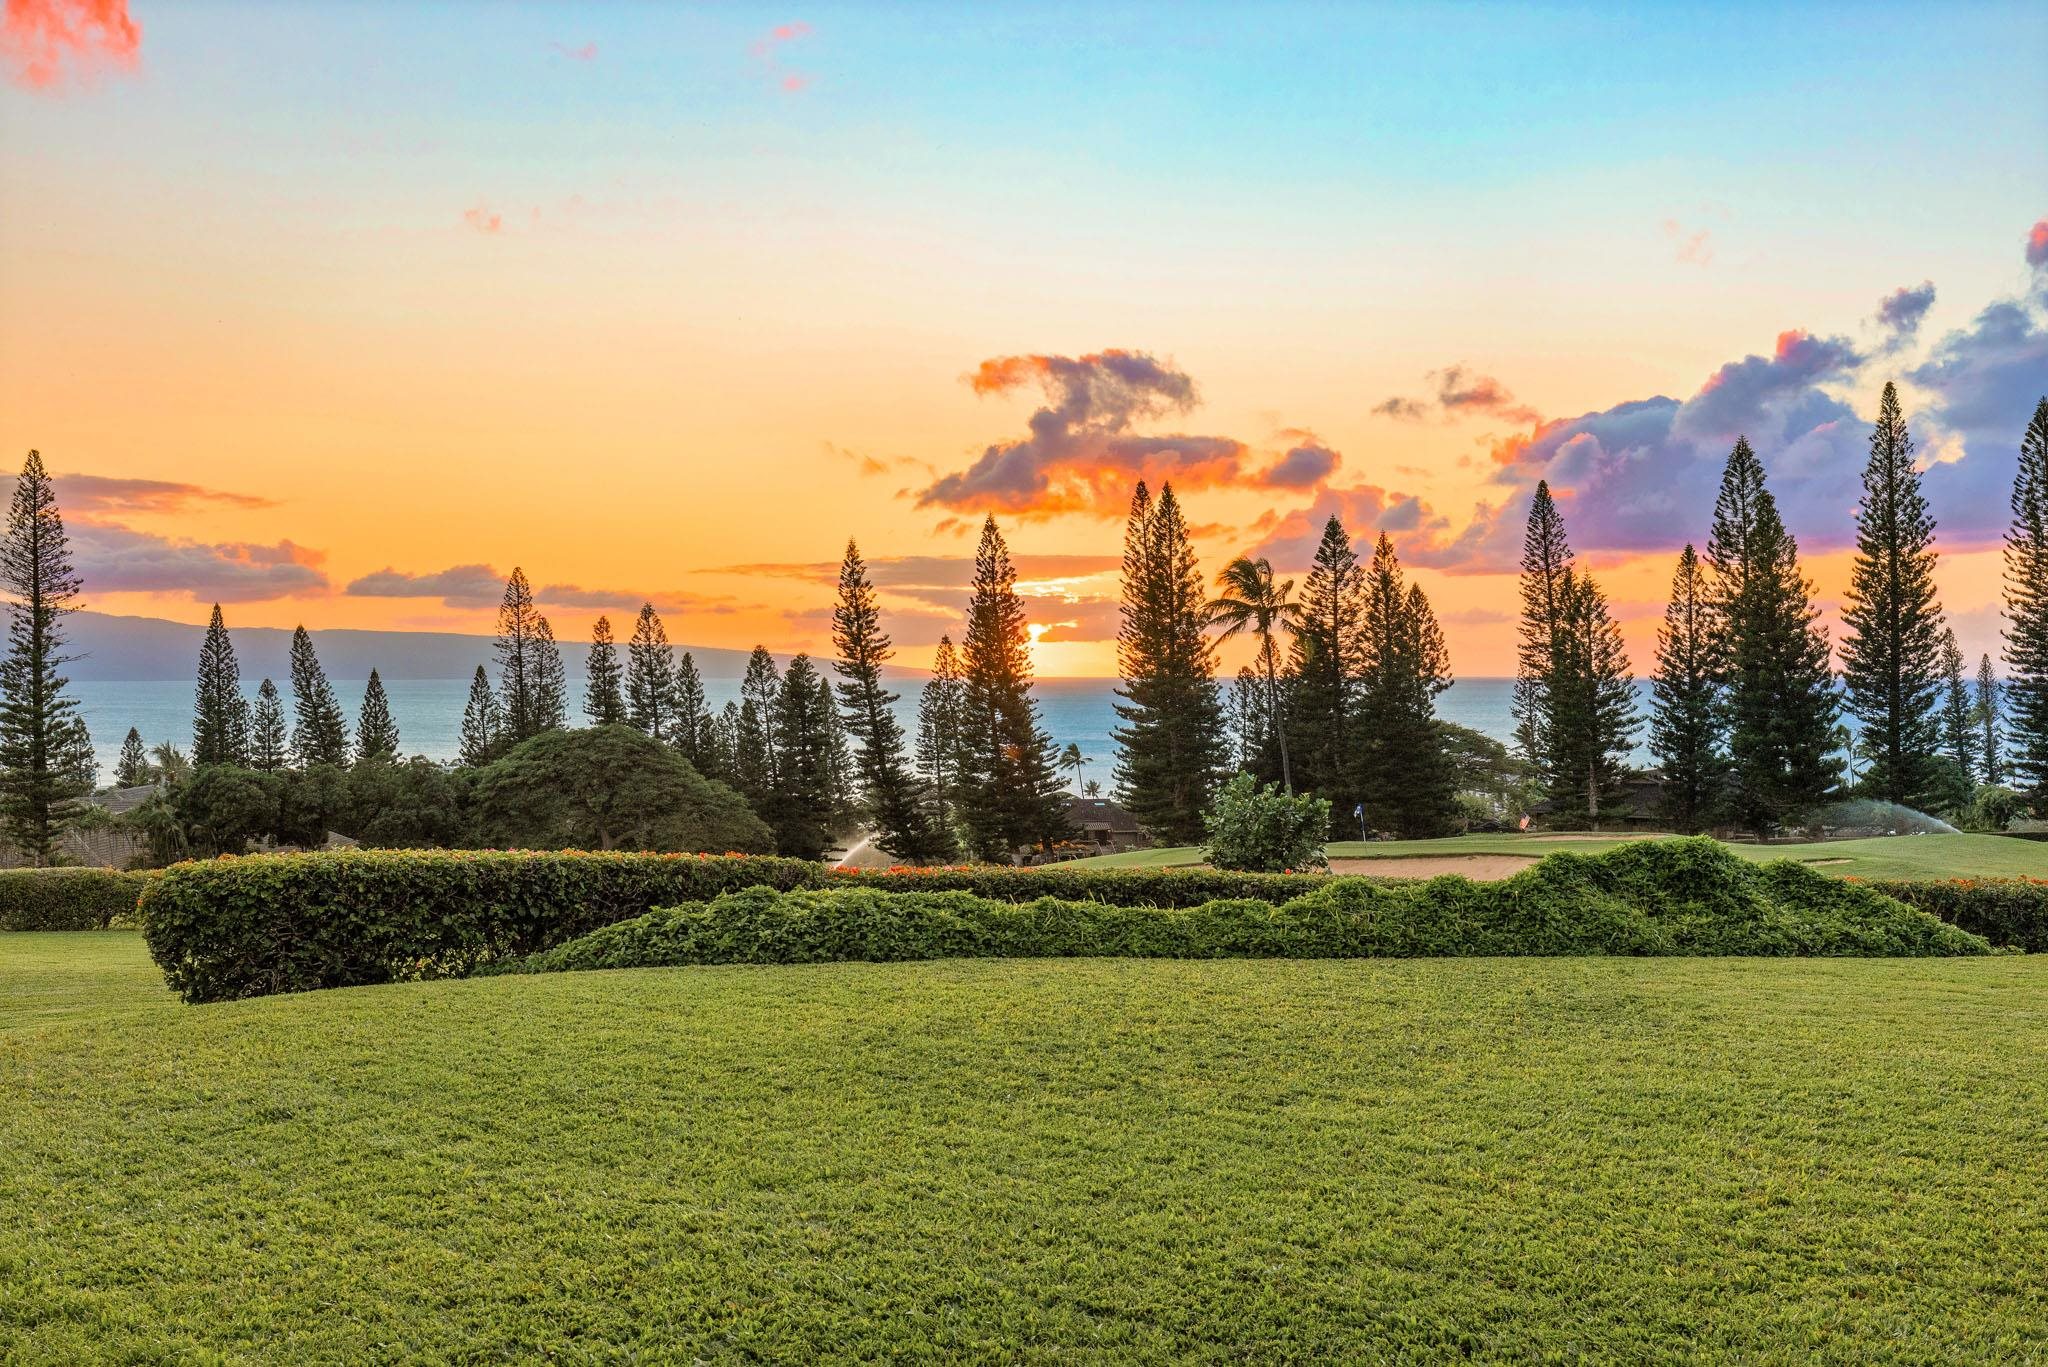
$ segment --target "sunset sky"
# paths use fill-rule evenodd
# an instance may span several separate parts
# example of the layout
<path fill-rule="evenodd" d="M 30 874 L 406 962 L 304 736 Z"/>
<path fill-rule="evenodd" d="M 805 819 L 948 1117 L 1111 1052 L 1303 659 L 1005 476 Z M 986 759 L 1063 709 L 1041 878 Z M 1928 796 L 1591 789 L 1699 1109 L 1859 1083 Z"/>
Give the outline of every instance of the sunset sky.
<path fill-rule="evenodd" d="M 1331 509 L 1365 542 L 1384 526 L 1434 599 L 1461 675 L 1511 671 L 1513 568 L 1529 488 L 1547 475 L 1646 668 L 1674 553 L 1705 533 L 1718 468 L 1738 431 L 1756 444 L 1825 598 L 1841 591 L 1869 422 L 1885 379 L 1901 383 L 1941 529 L 1942 589 L 1968 652 L 1995 646 L 1998 554 L 2019 433 L 2048 379 L 2048 7 L 1217 7 L 237 4 L 6 0 L 0 65 L 0 459 L 38 448 L 56 473 L 94 609 L 198 621 L 219 598 L 232 624 L 488 631 L 505 571 L 523 565 L 563 638 L 653 599 L 677 642 L 792 650 L 825 645 L 832 569 L 849 534 L 871 557 L 906 664 L 960 624 L 973 529 L 993 510 L 1022 561 L 1045 675 L 1111 671 L 1118 520 L 1134 475 L 1172 479 L 1197 524 L 1206 567 L 1254 549 L 1297 573 Z"/>

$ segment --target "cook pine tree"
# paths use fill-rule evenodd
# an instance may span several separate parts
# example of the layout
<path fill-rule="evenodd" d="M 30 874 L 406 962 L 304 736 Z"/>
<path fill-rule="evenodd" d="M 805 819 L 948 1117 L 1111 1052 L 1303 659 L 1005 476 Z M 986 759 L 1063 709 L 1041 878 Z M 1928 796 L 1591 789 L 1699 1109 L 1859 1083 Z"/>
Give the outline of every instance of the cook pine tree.
<path fill-rule="evenodd" d="M 1706 557 L 1716 668 L 1732 780 L 1728 794 L 1732 820 L 1762 835 L 1810 813 L 1829 799 L 1839 776 L 1836 729 L 1839 710 L 1826 632 L 1798 559 L 1796 539 L 1784 528 L 1760 461 L 1745 438 L 1739 437 L 1731 451 L 1716 499 Z"/>
<path fill-rule="evenodd" d="M 960 736 L 963 685 L 960 677 L 958 658 L 950 635 L 942 635 L 935 652 L 931 675 L 919 693 L 915 750 L 917 770 L 936 836 L 943 847 L 941 858 L 952 858 L 958 851 L 958 802 L 961 777 Z"/>
<path fill-rule="evenodd" d="M 484 666 L 477 665 L 464 708 L 459 737 L 459 760 L 464 767 L 479 768 L 492 762 L 498 754 L 503 727 L 502 712 Z"/>
<path fill-rule="evenodd" d="M 1727 773 L 1715 663 L 1712 616 L 1706 572 L 1692 544 L 1687 544 L 1679 556 L 1663 623 L 1658 633 L 1656 666 L 1651 679 L 1653 705 L 1647 746 L 1663 771 L 1663 813 L 1679 831 L 1692 835 L 1712 825 L 1720 809 Z"/>
<path fill-rule="evenodd" d="M 115 769 L 115 786 L 128 788 L 146 785 L 153 781 L 154 775 L 146 747 L 138 729 L 131 726 L 123 742 Z"/>
<path fill-rule="evenodd" d="M 884 687 L 881 670 L 893 654 L 892 641 L 882 628 L 878 601 L 858 546 L 850 538 L 842 560 L 832 621 L 838 713 L 856 746 L 851 760 L 860 813 L 876 847 L 908 863 L 928 863 L 950 854 L 951 841 L 944 836 L 911 765 L 903 730 L 892 708 L 899 696 Z"/>
<path fill-rule="evenodd" d="M 2006 618 L 2004 695 L 2008 740 L 2006 764 L 2012 786 L 2028 796 L 2037 814 L 2048 814 L 2048 397 L 2041 399 L 2023 435 L 2011 502 L 2012 518 L 2003 549 Z"/>
<path fill-rule="evenodd" d="M 1964 800 L 1976 778 L 1980 762 L 1979 734 L 1965 660 L 1952 629 L 1943 627 L 1940 644 L 1940 691 L 1938 699 L 1938 717 L 1941 755 L 1954 766 L 1953 777 L 1960 784 Z"/>
<path fill-rule="evenodd" d="M 1564 574 L 1573 566 L 1573 556 L 1560 515 L 1546 481 L 1537 482 L 1526 523 L 1519 587 L 1521 610 L 1517 644 L 1517 669 L 1511 703 L 1516 746 L 1525 760 L 1539 767 L 1544 763 L 1546 701 L 1542 691 L 1552 663 L 1552 640 L 1561 620 L 1561 589 Z"/>
<path fill-rule="evenodd" d="M 362 765 L 395 763 L 399 757 L 400 747 L 399 731 L 390 711 L 387 693 L 377 670 L 373 667 L 370 673 L 358 720 L 356 763 Z"/>
<path fill-rule="evenodd" d="M 0 590 L 7 594 L 8 649 L 0 664 L 0 798 L 0 826 L 27 861 L 40 866 L 55 861 L 61 836 L 83 813 L 82 799 L 93 784 L 90 741 L 61 669 L 66 662 L 63 618 L 78 609 L 81 580 L 73 566 L 54 487 L 38 452 L 31 450 L 15 483 L 4 540 L 0 545 Z"/>
<path fill-rule="evenodd" d="M 586 681 L 583 709 L 592 726 L 624 724 L 628 718 L 622 682 L 622 670 L 619 663 L 611 625 L 607 616 L 600 615 L 593 624 L 592 641 L 586 659 Z"/>
<path fill-rule="evenodd" d="M 709 727 L 711 723 L 704 683 L 692 654 L 685 650 L 677 663 L 675 674 L 675 695 L 677 704 L 676 747 L 686 760 L 703 772 L 711 772 Z"/>
<path fill-rule="evenodd" d="M 1618 792 L 1638 724 L 1630 665 L 1618 624 L 1613 620 L 1604 594 L 1589 574 L 1569 567 L 1559 581 L 1557 596 L 1558 621 L 1552 635 L 1550 668 L 1542 679 L 1544 776 L 1548 793 L 1560 813 L 1577 810 L 1594 826 Z"/>
<path fill-rule="evenodd" d="M 831 843 L 830 825 L 834 804 L 831 746 L 833 719 L 830 693 L 806 654 L 797 654 L 780 680 L 775 704 L 774 743 L 778 749 L 770 797 L 761 814 L 775 832 L 778 853 L 791 857 L 814 860 L 821 857 Z"/>
<path fill-rule="evenodd" d="M 1023 603 L 1016 591 L 1016 568 L 993 516 L 986 518 L 977 547 L 967 628 L 962 651 L 961 752 L 960 811 L 973 853 L 990 862 L 1013 863 L 1019 851 L 1034 845 L 1046 853 L 1071 832 L 1054 746 L 1040 725 L 1031 690 L 1028 623 Z"/>
<path fill-rule="evenodd" d="M 675 657 L 660 616 L 650 602 L 642 604 L 628 649 L 625 696 L 627 717 L 634 727 L 663 744 L 679 745 L 684 741 L 682 707 Z"/>
<path fill-rule="evenodd" d="M 1326 523 L 1302 587 L 1294 624 L 1286 718 L 1296 783 L 1303 789 L 1331 800 L 1333 823 L 1350 822 L 1358 799 L 1359 768 L 1353 746 L 1356 705 L 1364 652 L 1363 573 L 1348 533 L 1334 515 Z"/>
<path fill-rule="evenodd" d="M 1996 676 L 1991 655 L 1981 654 L 1976 676 L 1972 715 L 1972 723 L 1977 729 L 1981 779 L 1987 785 L 2002 785 L 2005 776 L 2001 753 L 2003 738 L 1999 681 Z"/>
<path fill-rule="evenodd" d="M 343 710 L 316 653 L 310 635 L 302 624 L 295 628 L 290 647 L 290 674 L 295 722 L 291 743 L 294 761 L 301 770 L 318 765 L 345 766 L 350 758 L 348 733 Z"/>
<path fill-rule="evenodd" d="M 193 763 L 196 769 L 222 765 L 246 765 L 249 752 L 250 714 L 242 694 L 238 664 L 220 606 L 215 603 L 200 652 L 195 697 Z"/>
<path fill-rule="evenodd" d="M 1113 732 L 1118 747 L 1113 774 L 1118 798 L 1156 844 L 1175 846 L 1199 843 L 1205 834 L 1204 819 L 1226 767 L 1223 707 L 1215 677 L 1215 645 L 1205 629 L 1208 605 L 1188 527 L 1170 482 L 1153 499 L 1142 481 L 1135 488 L 1125 529 L 1117 655 L 1121 681 L 1114 709 L 1121 724 Z"/>
<path fill-rule="evenodd" d="M 498 746 L 507 749 L 546 731 L 560 728 L 564 721 L 564 688 L 560 655 L 550 627 L 538 608 L 523 568 L 513 568 L 499 610 L 494 653 L 500 670 L 496 694 L 502 717 Z"/>
<path fill-rule="evenodd" d="M 1457 779 L 1434 708 L 1435 698 L 1452 684 L 1446 641 L 1422 587 L 1407 583 L 1390 538 L 1382 531 L 1363 577 L 1361 649 L 1355 748 L 1359 759 L 1361 803 L 1368 826 L 1413 839 L 1444 834 L 1452 828 Z"/>
<path fill-rule="evenodd" d="M 281 694 L 274 682 L 266 677 L 260 682 L 251 720 L 250 747 L 250 767 L 261 771 L 276 772 L 288 767 L 291 759 L 287 727 Z"/>
<path fill-rule="evenodd" d="M 1861 784 L 1867 795 L 1908 806 L 1925 805 L 1934 790 L 1941 729 L 1937 714 L 1942 682 L 1942 616 L 1934 584 L 1933 521 L 1912 460 L 1912 444 L 1893 383 L 1885 384 L 1872 434 L 1857 518 L 1857 547 L 1843 619 L 1846 630 L 1841 662 L 1848 711 L 1862 722 L 1861 743 L 1869 759 Z"/>

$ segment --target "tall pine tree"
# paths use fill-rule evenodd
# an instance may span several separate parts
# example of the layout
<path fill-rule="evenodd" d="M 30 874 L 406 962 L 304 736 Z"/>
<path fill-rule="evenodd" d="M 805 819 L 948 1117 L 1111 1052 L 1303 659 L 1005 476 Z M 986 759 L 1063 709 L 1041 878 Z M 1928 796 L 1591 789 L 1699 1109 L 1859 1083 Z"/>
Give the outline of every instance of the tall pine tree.
<path fill-rule="evenodd" d="M 1692 544 L 1685 545 L 1677 563 L 1663 625 L 1659 630 L 1656 668 L 1652 676 L 1653 707 L 1648 747 L 1660 764 L 1665 781 L 1663 804 L 1665 816 L 1683 833 L 1695 833 L 1712 824 L 1720 808 L 1727 775 L 1718 692 L 1710 594 L 1705 572 Z"/>
<path fill-rule="evenodd" d="M 1518 635 L 1516 680 L 1511 702 L 1517 747 L 1525 760 L 1541 767 L 1545 762 L 1546 701 L 1542 690 L 1553 664 L 1552 638 L 1561 622 L 1561 581 L 1574 562 L 1561 518 L 1546 481 L 1539 481 L 1533 494 L 1526 525 L 1520 572 L 1521 617 Z"/>
<path fill-rule="evenodd" d="M 1952 630 L 1944 627 L 1940 644 L 1940 684 L 1939 711 L 1940 741 L 1942 753 L 1953 762 L 1966 786 L 1976 778 L 1979 759 L 1979 738 L 1964 657 Z"/>
<path fill-rule="evenodd" d="M 1457 778 L 1434 712 L 1434 698 L 1451 684 L 1447 648 L 1437 620 L 1420 585 L 1407 584 L 1391 541 L 1382 531 L 1362 583 L 1363 624 L 1357 738 L 1364 817 L 1373 828 L 1415 838 L 1448 833 L 1456 807 Z"/>
<path fill-rule="evenodd" d="M 478 768 L 491 763 L 499 753 L 503 727 L 502 711 L 485 668 L 478 664 L 472 680 L 462 719 L 459 742 L 459 760 L 464 767 Z"/>
<path fill-rule="evenodd" d="M 509 578 L 498 616 L 495 652 L 500 671 L 497 697 L 502 713 L 500 744 L 506 748 L 563 725 L 565 701 L 561 658 L 551 630 L 539 611 L 523 569 L 515 567 Z"/>
<path fill-rule="evenodd" d="M 1115 710 L 1123 725 L 1113 732 L 1118 748 L 1114 771 L 1119 799 L 1157 844 L 1193 845 L 1205 838 L 1204 818 L 1226 764 L 1222 704 L 1214 676 L 1214 646 L 1204 629 L 1208 605 L 1187 526 L 1170 483 L 1154 502 L 1141 481 L 1136 487 L 1126 528 L 1117 655 L 1122 682 Z"/>
<path fill-rule="evenodd" d="M 977 549 L 963 660 L 961 816 L 976 855 L 992 862 L 1013 862 L 1018 850 L 1034 844 L 1046 851 L 1070 833 L 1064 793 L 1051 740 L 1041 728 L 1031 691 L 1028 624 L 1023 604 L 1015 590 L 1016 569 L 992 515 L 985 522 Z"/>
<path fill-rule="evenodd" d="M 832 765 L 832 713 L 830 694 L 806 654 L 796 655 L 779 682 L 773 730 L 777 752 L 771 796 L 762 815 L 775 831 L 779 854 L 815 861 L 830 844 L 830 822 L 834 801 Z"/>
<path fill-rule="evenodd" d="M 1558 620 L 1551 641 L 1551 668 L 1541 681 L 1546 786 L 1560 813 L 1576 806 L 1596 826 L 1603 809 L 1616 794 L 1637 724 L 1632 675 L 1619 627 L 1612 618 L 1604 595 L 1590 575 L 1568 567 L 1557 586 Z"/>
<path fill-rule="evenodd" d="M 566 672 L 561 653 L 548 619 L 541 615 L 537 620 L 534 640 L 535 694 L 536 717 L 541 731 L 563 730 L 567 723 L 567 692 Z"/>
<path fill-rule="evenodd" d="M 290 676 L 296 724 L 292 736 L 293 758 L 300 768 L 322 765 L 345 766 L 349 759 L 349 742 L 343 710 L 318 659 L 309 634 L 302 624 L 295 628 L 290 647 Z"/>
<path fill-rule="evenodd" d="M 1869 795 L 1909 806 L 1926 804 L 1935 781 L 1934 761 L 1940 738 L 1936 707 L 1941 685 L 1941 614 L 1934 585 L 1933 522 L 1911 457 L 1912 445 L 1893 384 L 1886 383 L 1871 438 L 1858 515 L 1857 551 L 1843 617 L 1847 632 L 1843 650 L 1843 673 L 1849 711 L 1863 723 L 1862 742 L 1870 758 L 1862 783 Z"/>
<path fill-rule="evenodd" d="M 215 603 L 200 654 L 195 699 L 193 764 L 199 768 L 221 765 L 246 765 L 249 751 L 249 709 L 241 691 L 239 669 L 220 606 Z"/>
<path fill-rule="evenodd" d="M 946 856 L 950 846 L 935 822 L 906 756 L 904 734 L 892 708 L 898 697 L 883 686 L 881 669 L 893 653 L 890 637 L 882 630 L 878 601 L 856 544 L 849 539 L 841 565 L 833 621 L 838 700 L 845 727 L 859 746 L 853 761 L 862 815 L 878 848 L 902 860 L 921 864 Z"/>
<path fill-rule="evenodd" d="M 19 851 L 37 866 L 54 862 L 61 835 L 83 812 L 80 801 L 95 775 L 82 771 L 91 747 L 66 678 L 58 672 L 65 662 L 62 617 L 77 610 L 81 581 L 72 564 L 54 488 L 38 452 L 31 450 L 17 480 L 0 549 L 0 589 L 7 593 L 8 647 L 0 673 L 0 824 Z"/>
<path fill-rule="evenodd" d="M 757 644 L 751 653 L 741 682 L 742 754 L 738 757 L 742 766 L 755 772 L 762 791 L 772 787 L 776 760 L 776 709 L 781 690 L 781 679 L 773 658 L 764 646 Z M 751 707 L 751 733 L 745 727 Z"/>
<path fill-rule="evenodd" d="M 622 674 L 608 617 L 601 615 L 593 625 L 592 643 L 586 660 L 586 683 L 583 710 L 593 726 L 624 724 L 627 720 L 627 709 L 622 684 Z"/>
<path fill-rule="evenodd" d="M 645 603 L 640 611 L 629 647 L 626 692 L 628 716 L 633 726 L 660 742 L 681 746 L 684 738 L 675 658 L 660 617 L 651 603 Z"/>
<path fill-rule="evenodd" d="M 942 859 L 957 854 L 958 803 L 960 780 L 960 734 L 963 685 L 959 673 L 958 658 L 949 635 L 942 635 L 935 654 L 931 676 L 920 691 L 916 748 L 917 768 L 937 839 L 943 844 Z"/>
<path fill-rule="evenodd" d="M 360 765 L 393 763 L 399 758 L 400 740 L 398 728 L 390 712 L 387 694 L 377 670 L 373 667 L 370 673 L 358 721 L 356 762 Z"/>
<path fill-rule="evenodd" d="M 703 680 L 691 653 L 685 650 L 678 661 L 675 673 L 675 695 L 677 702 L 677 747 L 688 761 L 701 771 L 709 772 L 710 727 L 711 721 Z"/>
<path fill-rule="evenodd" d="M 2037 813 L 2048 813 L 2048 396 L 2039 403 L 2023 435 L 2011 504 L 2013 517 L 2004 546 L 2005 603 L 2008 626 L 2005 639 L 2006 676 L 2004 685 L 2009 739 L 2007 766 L 2013 785 L 2028 796 Z"/>
<path fill-rule="evenodd" d="M 152 782 L 155 776 L 142 738 L 137 728 L 131 727 L 123 743 L 116 766 L 114 781 L 117 787 L 124 788 L 143 786 Z"/>
<path fill-rule="evenodd" d="M 1358 801 L 1358 766 L 1351 746 L 1364 649 L 1363 575 L 1349 535 L 1334 515 L 1327 522 L 1302 587 L 1291 654 L 1292 687 L 1286 699 L 1286 718 L 1297 784 L 1331 801 L 1334 823 L 1349 820 Z"/>
<path fill-rule="evenodd" d="M 273 772 L 285 769 L 290 761 L 288 736 L 281 694 L 272 680 L 266 677 L 260 683 L 252 716 L 250 742 L 250 766 L 257 770 Z"/>
<path fill-rule="evenodd" d="M 1977 672 L 1971 722 L 1977 729 L 1982 781 L 1989 785 L 2000 785 L 2004 780 L 2004 767 L 2002 758 L 2003 734 L 1999 683 L 1989 653 L 1981 655 Z"/>
<path fill-rule="evenodd" d="M 1738 438 L 1726 465 L 1715 507 L 1707 555 L 1716 665 L 1733 779 L 1731 802 L 1734 819 L 1761 834 L 1810 812 L 1828 798 L 1841 769 L 1834 756 L 1838 707 L 1826 633 L 1798 561 L 1796 541 L 1785 528 L 1766 484 L 1762 464 L 1744 438 Z"/>

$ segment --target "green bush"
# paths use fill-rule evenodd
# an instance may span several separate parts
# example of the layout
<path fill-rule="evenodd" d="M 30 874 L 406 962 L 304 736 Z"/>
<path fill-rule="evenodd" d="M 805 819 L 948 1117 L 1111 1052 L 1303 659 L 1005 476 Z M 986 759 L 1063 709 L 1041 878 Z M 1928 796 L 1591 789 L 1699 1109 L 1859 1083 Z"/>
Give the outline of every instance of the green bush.
<path fill-rule="evenodd" d="M 1250 774 L 1241 772 L 1222 785 L 1204 819 L 1207 838 L 1204 856 L 1218 869 L 1269 872 L 1325 868 L 1324 844 L 1330 824 L 1330 801 L 1312 796 L 1287 796 L 1271 783 L 1262 788 Z"/>
<path fill-rule="evenodd" d="M 148 947 L 172 987 L 190 1003 L 424 977 L 458 976 L 498 957 L 527 955 L 660 905 L 709 898 L 747 886 L 794 888 L 822 883 L 820 865 L 770 857 L 582 852 L 360 850 L 228 858 L 175 865 L 152 881 L 139 906 Z"/>
<path fill-rule="evenodd" d="M 1419 883 L 1340 878 L 1278 905 L 1241 897 L 1177 909 L 1043 898 L 1019 904 L 956 892 L 890 892 L 883 886 L 746 890 L 613 924 L 506 968 L 533 971 L 688 964 L 883 961 L 945 957 L 1404 957 L 1458 955 L 1721 955 L 1912 956 L 1988 954 L 1987 942 L 1873 891 L 1790 863 L 1752 866 L 1706 840 L 1630 845 L 1595 857 L 1560 853 L 1502 883 L 1478 884 L 1453 875 Z"/>
<path fill-rule="evenodd" d="M 1866 885 L 1999 945 L 2022 949 L 2031 953 L 2048 952 L 2048 880 L 2025 878 L 1912 882 L 1908 881 L 1878 881 Z"/>
<path fill-rule="evenodd" d="M 150 872 L 120 871 L 98 868 L 64 867 L 0 870 L 0 931 L 103 929 L 136 911 L 138 897 L 154 875 Z"/>
<path fill-rule="evenodd" d="M 921 892 L 959 891 L 998 901 L 1023 902 L 1048 897 L 1073 901 L 1097 901 L 1129 906 L 1188 907 L 1215 900 L 1246 898 L 1279 904 L 1327 884 L 1328 875 L 1237 872 L 1212 869 L 1078 868 L 1056 865 L 1027 868 L 998 866 L 901 867 L 881 870 L 830 869 L 826 875 L 832 885 Z"/>

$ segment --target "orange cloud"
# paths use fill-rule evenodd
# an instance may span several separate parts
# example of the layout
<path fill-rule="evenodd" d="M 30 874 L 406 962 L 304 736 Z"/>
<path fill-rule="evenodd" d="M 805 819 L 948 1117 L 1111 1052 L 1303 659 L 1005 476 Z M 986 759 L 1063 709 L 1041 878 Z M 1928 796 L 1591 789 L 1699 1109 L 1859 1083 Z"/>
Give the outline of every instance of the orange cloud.
<path fill-rule="evenodd" d="M 61 86 L 68 62 L 80 77 L 101 59 L 131 70 L 138 64 L 141 30 L 128 14 L 126 0 L 6 0 L 4 18 L 0 20 L 0 48 L 12 66 L 11 80 L 30 90 L 55 90 Z"/>
<path fill-rule="evenodd" d="M 502 215 L 489 209 L 481 204 L 464 211 L 464 219 L 479 233 L 493 235 L 501 233 L 503 229 Z"/>

